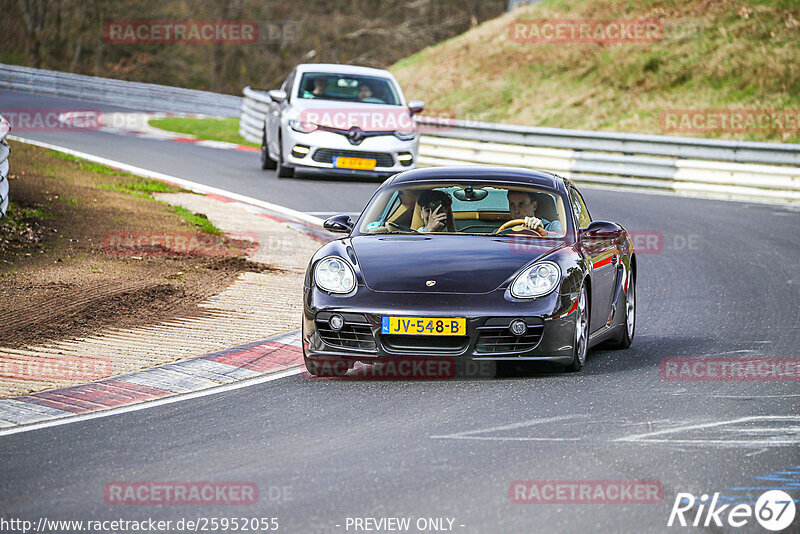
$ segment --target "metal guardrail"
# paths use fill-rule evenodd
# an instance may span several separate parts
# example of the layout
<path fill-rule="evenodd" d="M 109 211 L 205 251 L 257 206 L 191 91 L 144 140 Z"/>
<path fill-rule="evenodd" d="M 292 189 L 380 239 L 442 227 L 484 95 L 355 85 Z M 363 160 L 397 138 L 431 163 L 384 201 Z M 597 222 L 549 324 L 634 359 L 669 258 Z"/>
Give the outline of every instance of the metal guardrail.
<path fill-rule="evenodd" d="M 722 161 L 644 156 L 533 147 L 430 136 L 423 136 L 420 148 L 419 164 L 424 165 L 486 164 L 536 168 L 550 170 L 577 182 L 599 185 L 662 190 L 707 197 L 787 203 L 800 203 L 800 171 L 799 167 L 734 163 Z"/>
<path fill-rule="evenodd" d="M 9 192 L 10 188 L 8 179 L 9 169 L 9 164 L 8 157 L 10 152 L 10 148 L 6 140 L 6 137 L 10 130 L 10 124 L 4 117 L 0 116 L 0 219 L 5 215 L 9 204 Z"/>
<path fill-rule="evenodd" d="M 433 117 L 416 117 L 421 132 L 419 165 L 487 164 L 525 167 L 549 170 L 579 182 L 602 185 L 661 190 L 710 197 L 788 203 L 800 203 L 800 144 L 761 143 L 557 129 L 476 122 Z M 246 86 L 241 111 L 239 134 L 255 144 L 261 142 L 265 114 L 269 108 L 269 96 Z"/>
<path fill-rule="evenodd" d="M 701 138 L 590 131 L 513 125 L 428 117 L 418 117 L 418 123 L 425 126 L 425 130 L 436 136 L 519 145 L 603 152 L 611 152 L 631 155 L 635 154 L 681 158 L 688 158 L 746 163 L 759 163 L 775 165 L 800 165 L 800 144 L 790 144 L 720 140 Z"/>
<path fill-rule="evenodd" d="M 244 98 L 240 110 L 241 109 L 239 134 L 248 141 L 254 143 L 261 143 L 264 126 L 264 121 L 265 115 L 269 110 L 270 99 L 265 92 L 254 90 L 246 86 L 243 90 Z"/>
<path fill-rule="evenodd" d="M 0 64 L 0 88 L 84 99 L 145 111 L 196 113 L 233 117 L 238 116 L 242 98 L 237 96 L 145 83 L 119 80 L 4 64 Z"/>

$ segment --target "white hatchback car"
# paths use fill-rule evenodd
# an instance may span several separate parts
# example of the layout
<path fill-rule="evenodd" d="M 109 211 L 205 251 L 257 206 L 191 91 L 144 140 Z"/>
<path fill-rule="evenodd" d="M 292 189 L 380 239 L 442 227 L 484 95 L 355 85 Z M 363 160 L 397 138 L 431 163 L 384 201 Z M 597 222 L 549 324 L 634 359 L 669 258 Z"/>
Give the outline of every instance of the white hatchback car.
<path fill-rule="evenodd" d="M 266 115 L 262 140 L 261 161 L 262 169 L 277 169 L 278 177 L 290 177 L 296 174 L 340 174 L 365 177 L 384 178 L 416 166 L 419 136 L 413 117 L 425 108 L 422 101 L 406 101 L 398 83 L 388 71 L 370 68 L 335 64 L 301 64 L 288 75 L 280 90 L 269 91 L 270 109 Z"/>

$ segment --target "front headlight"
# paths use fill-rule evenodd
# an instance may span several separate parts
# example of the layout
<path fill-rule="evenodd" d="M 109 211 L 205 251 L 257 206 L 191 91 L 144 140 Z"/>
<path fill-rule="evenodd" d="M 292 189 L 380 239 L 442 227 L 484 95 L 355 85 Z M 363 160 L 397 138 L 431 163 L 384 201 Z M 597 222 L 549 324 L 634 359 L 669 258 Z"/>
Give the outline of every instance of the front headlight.
<path fill-rule="evenodd" d="M 525 269 L 516 277 L 511 286 L 511 295 L 517 298 L 530 298 L 543 296 L 551 292 L 559 283 L 561 276 L 561 271 L 557 264 L 547 261 L 543 261 L 535 264 Z"/>
<path fill-rule="evenodd" d="M 350 293 L 355 287 L 355 274 L 351 266 L 342 258 L 338 256 L 328 256 L 317 262 L 314 272 L 314 279 L 318 287 L 323 290 L 333 293 Z"/>
<path fill-rule="evenodd" d="M 288 123 L 291 128 L 296 131 L 303 133 L 310 133 L 316 130 L 319 126 L 311 122 L 296 120 L 289 120 Z"/>
<path fill-rule="evenodd" d="M 401 140 L 406 141 L 413 140 L 415 137 L 417 132 L 412 130 L 413 131 L 396 131 L 394 132 L 394 136 Z"/>

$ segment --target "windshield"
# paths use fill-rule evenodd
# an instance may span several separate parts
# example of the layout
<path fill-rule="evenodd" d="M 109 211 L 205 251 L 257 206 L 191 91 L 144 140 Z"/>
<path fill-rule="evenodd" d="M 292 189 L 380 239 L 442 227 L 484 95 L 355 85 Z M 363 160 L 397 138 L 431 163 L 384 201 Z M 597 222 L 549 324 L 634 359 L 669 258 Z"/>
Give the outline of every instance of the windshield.
<path fill-rule="evenodd" d="M 298 97 L 304 99 L 315 99 L 393 105 L 403 105 L 391 79 L 379 77 L 358 75 L 344 75 L 329 73 L 303 73 L 298 91 Z"/>
<path fill-rule="evenodd" d="M 473 183 L 469 184 L 432 184 L 387 188 L 375 196 L 364 212 L 360 220 L 359 232 L 363 234 L 413 233 L 487 235 L 529 236 L 564 238 L 568 223 L 563 197 L 556 192 L 529 187 L 503 186 Z"/>

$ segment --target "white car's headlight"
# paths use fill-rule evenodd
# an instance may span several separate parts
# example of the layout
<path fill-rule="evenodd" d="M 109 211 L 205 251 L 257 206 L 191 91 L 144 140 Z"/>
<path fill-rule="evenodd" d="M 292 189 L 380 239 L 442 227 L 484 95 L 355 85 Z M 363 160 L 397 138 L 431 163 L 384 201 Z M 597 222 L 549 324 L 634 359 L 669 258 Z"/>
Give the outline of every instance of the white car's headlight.
<path fill-rule="evenodd" d="M 511 295 L 517 298 L 530 298 L 543 296 L 551 292 L 559 283 L 561 276 L 561 271 L 557 264 L 549 261 L 545 261 L 536 263 L 522 271 L 515 279 L 511 286 Z"/>
<path fill-rule="evenodd" d="M 417 132 L 413 130 L 409 131 L 396 131 L 394 132 L 394 136 L 401 140 L 407 141 L 409 140 L 413 140 L 415 137 Z"/>
<path fill-rule="evenodd" d="M 289 120 L 288 123 L 291 128 L 296 131 L 303 133 L 310 133 L 318 129 L 318 125 L 311 122 L 306 121 L 294 120 Z"/>
<path fill-rule="evenodd" d="M 328 256 L 317 262 L 314 271 L 314 279 L 318 287 L 323 290 L 333 293 L 350 293 L 355 287 L 355 274 L 352 268 L 347 261 L 338 256 Z"/>

